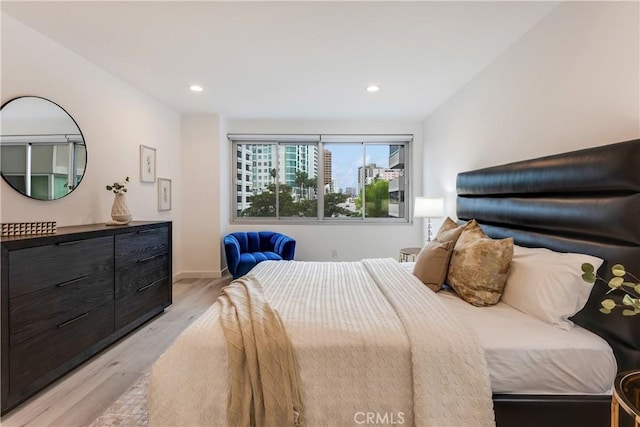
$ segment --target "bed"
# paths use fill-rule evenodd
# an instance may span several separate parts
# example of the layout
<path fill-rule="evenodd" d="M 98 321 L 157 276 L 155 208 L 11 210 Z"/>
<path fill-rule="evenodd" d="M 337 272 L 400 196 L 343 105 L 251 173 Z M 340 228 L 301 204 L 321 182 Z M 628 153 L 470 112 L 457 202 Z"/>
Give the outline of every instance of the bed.
<path fill-rule="evenodd" d="M 461 221 L 477 218 L 486 234 L 494 238 L 512 236 L 517 244 L 532 247 L 545 247 L 561 252 L 577 252 L 595 255 L 605 261 L 598 271 L 601 276 L 609 278 L 611 265 L 621 263 L 635 275 L 640 269 L 640 228 L 637 223 L 640 210 L 640 139 L 623 142 L 458 174 L 457 185 L 457 216 Z M 519 395 L 495 394 L 494 405 L 498 425 L 607 425 L 609 420 L 610 396 L 569 395 Z M 605 339 L 613 349 L 620 372 L 640 366 L 640 327 L 638 318 L 599 314 L 600 302 L 609 288 L 601 284 L 595 287 L 585 307 L 573 319 L 575 323 Z"/>
<path fill-rule="evenodd" d="M 421 413 L 433 398 L 443 412 L 451 411 L 451 405 L 480 408 L 465 425 L 488 425 L 483 411 L 488 388 L 483 379 L 491 378 L 489 393 L 498 426 L 608 425 L 610 397 L 607 385 L 615 371 L 640 366 L 640 330 L 636 318 L 600 314 L 597 307 L 607 287 L 596 285 L 584 309 L 573 317 L 579 342 L 583 338 L 598 356 L 597 369 L 588 371 L 601 381 L 587 385 L 578 380 L 569 387 L 562 381 L 544 389 L 539 377 L 546 364 L 532 364 L 543 351 L 532 346 L 509 364 L 511 372 L 528 372 L 529 388 L 513 390 L 508 379 L 495 377 L 487 365 L 501 366 L 500 355 L 486 345 L 481 359 L 473 359 L 476 349 L 455 347 L 449 359 L 470 354 L 470 360 L 452 367 L 449 360 L 443 360 L 441 370 L 412 359 L 411 351 L 431 340 L 417 338 L 417 343 L 404 340 L 416 326 L 411 318 L 423 315 L 410 309 L 397 317 L 409 323 L 400 325 L 392 318 L 380 317 L 379 309 L 389 301 L 397 313 L 414 300 L 426 303 L 451 306 L 447 316 L 426 321 L 426 325 L 486 323 L 489 329 L 504 322 L 504 316 L 522 321 L 525 331 L 531 320 L 508 312 L 501 303 L 485 312 L 494 314 L 493 321 L 473 310 L 449 293 L 424 293 L 410 283 L 416 278 L 400 266 L 392 266 L 387 259 L 361 264 L 329 263 L 325 270 L 316 270 L 322 263 L 287 263 L 281 270 L 268 261 L 258 266 L 255 274 L 263 284 L 266 298 L 275 305 L 286 326 L 299 359 L 301 382 L 308 399 L 309 425 L 346 425 L 363 424 L 354 416 L 374 412 L 388 424 L 429 425 Z M 492 238 L 514 237 L 517 245 L 591 254 L 606 260 L 599 272 L 605 278 L 612 263 L 623 263 L 629 271 L 640 272 L 640 231 L 634 214 L 640 211 L 640 140 L 636 140 L 459 174 L 457 211 L 460 222 L 475 218 Z M 195 424 L 224 425 L 228 388 L 226 350 L 217 327 L 220 310 L 215 305 L 187 330 L 152 369 L 149 405 L 151 424 Z M 442 401 L 442 396 L 427 396 L 430 391 L 416 391 L 416 373 L 423 373 L 429 385 L 431 371 L 443 370 L 442 382 L 456 381 L 445 372 L 467 368 L 471 362 L 484 376 L 464 378 L 471 383 L 468 388 L 451 386 L 456 398 Z M 362 351 L 351 348 L 362 340 L 348 328 L 355 324 L 374 340 L 373 347 Z M 308 338 L 304 323 L 324 328 L 325 347 Z M 355 288 L 363 288 L 374 304 L 365 309 L 356 304 L 363 294 L 353 294 Z M 384 282 L 407 287 L 399 296 L 387 296 Z M 466 340 L 484 342 L 499 334 L 479 334 Z M 383 332 L 396 340 L 395 347 L 375 338 Z M 367 269 L 386 271 L 382 276 L 365 279 Z M 445 422 L 435 416 L 430 425 L 459 425 L 453 421 Z M 337 286 L 345 276 L 352 276 L 346 286 Z M 313 277 L 313 286 L 300 282 L 306 277 Z M 428 327 L 424 335 L 429 336 L 436 327 Z M 372 363 L 376 371 L 361 370 Z M 317 308 L 317 301 L 324 300 L 324 309 Z M 585 358 L 584 370 L 589 368 L 589 357 Z M 362 319 L 385 319 L 367 323 Z M 558 332 L 557 344 L 565 337 Z M 321 282 L 329 285 L 319 292 Z M 334 278 L 322 281 L 323 274 Z M 294 264 L 302 269 L 288 270 Z M 555 356 L 546 350 L 548 359 Z"/>

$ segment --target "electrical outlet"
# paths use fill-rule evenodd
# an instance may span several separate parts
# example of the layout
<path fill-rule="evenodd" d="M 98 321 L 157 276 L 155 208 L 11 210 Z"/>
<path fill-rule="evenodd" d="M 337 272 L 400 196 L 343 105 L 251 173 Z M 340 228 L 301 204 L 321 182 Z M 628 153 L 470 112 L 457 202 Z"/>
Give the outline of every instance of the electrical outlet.
<path fill-rule="evenodd" d="M 331 252 L 332 259 L 336 259 L 338 257 L 337 250 L 333 249 Z"/>

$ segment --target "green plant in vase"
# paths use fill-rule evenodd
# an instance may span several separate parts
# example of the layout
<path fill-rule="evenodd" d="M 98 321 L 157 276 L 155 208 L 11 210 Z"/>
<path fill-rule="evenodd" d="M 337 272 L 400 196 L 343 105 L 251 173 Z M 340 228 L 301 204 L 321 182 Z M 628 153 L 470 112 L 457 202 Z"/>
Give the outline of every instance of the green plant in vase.
<path fill-rule="evenodd" d="M 585 282 L 594 283 L 598 280 L 608 284 L 609 288 L 607 295 L 615 291 L 620 291 L 625 293 L 621 304 L 617 304 L 613 299 L 608 298 L 601 301 L 601 307 L 599 311 L 605 314 L 609 314 L 617 307 L 623 308 L 622 315 L 627 316 L 632 316 L 640 314 L 640 279 L 632 274 L 626 271 L 622 264 L 616 264 L 612 266 L 611 270 L 613 277 L 608 281 L 597 275 L 594 266 L 588 263 L 584 263 L 581 267 L 583 272 L 582 277 Z M 624 280 L 627 275 L 636 282 Z"/>
<path fill-rule="evenodd" d="M 123 181 L 119 182 L 115 182 L 111 185 L 106 185 L 106 190 L 111 191 L 115 194 L 121 194 L 127 192 L 127 190 L 126 186 L 129 182 L 129 177 L 127 176 Z"/>
<path fill-rule="evenodd" d="M 106 185 L 106 190 L 114 193 L 115 195 L 111 211 L 111 221 L 107 221 L 107 225 L 126 225 L 131 221 L 132 215 L 126 203 L 126 196 L 127 190 L 126 186 L 130 183 L 128 175 L 123 181 L 115 182 L 111 185 Z"/>

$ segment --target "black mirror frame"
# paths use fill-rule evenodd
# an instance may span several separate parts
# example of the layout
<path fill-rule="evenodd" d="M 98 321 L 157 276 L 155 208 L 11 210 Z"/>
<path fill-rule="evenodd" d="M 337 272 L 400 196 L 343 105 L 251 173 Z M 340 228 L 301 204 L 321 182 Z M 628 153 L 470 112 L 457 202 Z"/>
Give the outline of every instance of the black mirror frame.
<path fill-rule="evenodd" d="M 33 197 L 24 193 L 24 192 L 14 186 L 5 176 L 0 167 L 0 174 L 5 183 L 6 183 L 14 190 L 24 196 L 32 200 L 46 202 L 58 200 L 62 199 L 70 194 L 77 189 L 84 177 L 88 166 L 88 152 L 86 148 L 86 141 L 83 133 L 80 127 L 72 115 L 65 109 L 57 103 L 47 98 L 39 96 L 29 95 L 24 95 L 22 96 L 15 97 L 3 103 L 0 107 L 0 111 L 6 107 L 10 103 L 23 98 L 37 98 L 49 102 L 62 110 L 72 121 L 76 127 L 84 143 L 85 149 L 85 167 L 84 172 L 73 189 L 70 190 L 65 194 L 59 197 L 50 199 L 44 199 Z"/>

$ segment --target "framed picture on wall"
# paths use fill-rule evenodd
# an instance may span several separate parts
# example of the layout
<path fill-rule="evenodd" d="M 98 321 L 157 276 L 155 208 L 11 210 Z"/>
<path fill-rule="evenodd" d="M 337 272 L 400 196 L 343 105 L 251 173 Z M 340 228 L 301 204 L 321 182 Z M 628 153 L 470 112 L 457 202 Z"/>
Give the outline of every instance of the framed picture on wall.
<path fill-rule="evenodd" d="M 166 211 L 171 210 L 171 200 L 172 196 L 171 191 L 171 180 L 164 178 L 157 178 L 158 186 L 158 211 Z"/>
<path fill-rule="evenodd" d="M 152 183 L 156 181 L 156 149 L 148 146 L 140 145 L 140 181 Z"/>

